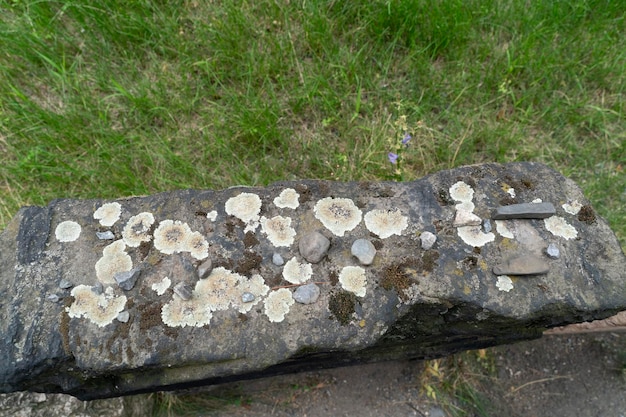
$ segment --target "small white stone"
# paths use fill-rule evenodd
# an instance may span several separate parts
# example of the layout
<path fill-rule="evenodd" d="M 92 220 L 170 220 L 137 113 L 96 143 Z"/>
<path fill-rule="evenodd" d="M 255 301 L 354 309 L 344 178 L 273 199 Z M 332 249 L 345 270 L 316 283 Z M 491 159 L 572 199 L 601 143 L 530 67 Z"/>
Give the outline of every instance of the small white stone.
<path fill-rule="evenodd" d="M 357 258 L 358 258 L 360 263 L 364 265 L 372 265 L 373 261 L 376 254 L 376 249 L 370 241 L 366 239 L 356 239 L 351 248 L 351 254 Z"/>
<path fill-rule="evenodd" d="M 508 187 L 507 192 L 510 196 L 511 198 L 515 198 L 516 197 L 516 193 L 514 188 L 509 188 Z"/>
<path fill-rule="evenodd" d="M 119 313 L 116 318 L 119 322 L 126 323 L 128 322 L 130 317 L 130 313 L 127 311 L 123 311 Z"/>
<path fill-rule="evenodd" d="M 431 249 L 434 245 L 437 239 L 436 235 L 428 231 L 425 231 L 420 234 L 421 245 L 422 249 L 427 250 Z"/>
<path fill-rule="evenodd" d="M 249 303 L 254 301 L 255 299 L 255 295 L 249 292 L 244 292 L 241 297 L 243 303 Z"/>
<path fill-rule="evenodd" d="M 272 261 L 276 266 L 280 266 L 284 265 L 284 260 L 282 256 L 278 253 L 274 253 L 272 257 Z"/>
<path fill-rule="evenodd" d="M 540 198 L 537 198 L 531 201 L 531 203 L 533 203 L 538 204 L 543 202 L 544 201 Z"/>
<path fill-rule="evenodd" d="M 560 251 L 558 247 L 553 243 L 550 243 L 547 248 L 546 251 L 547 256 L 552 259 L 558 259 L 560 256 Z"/>
<path fill-rule="evenodd" d="M 110 231 L 98 232 L 96 232 L 96 235 L 99 240 L 112 240 L 116 237 L 115 236 L 112 231 L 108 230 Z"/>
<path fill-rule="evenodd" d="M 206 214 L 207 219 L 208 219 L 213 222 L 217 219 L 217 215 L 218 215 L 217 211 L 214 210 Z"/>

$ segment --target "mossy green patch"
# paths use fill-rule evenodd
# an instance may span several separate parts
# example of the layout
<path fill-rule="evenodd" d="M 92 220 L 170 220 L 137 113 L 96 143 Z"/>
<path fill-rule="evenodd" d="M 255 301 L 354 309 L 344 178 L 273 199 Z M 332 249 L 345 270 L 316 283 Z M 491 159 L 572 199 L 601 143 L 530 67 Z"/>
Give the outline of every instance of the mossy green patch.
<path fill-rule="evenodd" d="M 355 310 L 355 306 L 357 301 L 356 296 L 352 293 L 344 291 L 339 291 L 331 294 L 328 307 L 335 318 L 337 320 L 343 325 L 345 325 L 349 323 Z"/>

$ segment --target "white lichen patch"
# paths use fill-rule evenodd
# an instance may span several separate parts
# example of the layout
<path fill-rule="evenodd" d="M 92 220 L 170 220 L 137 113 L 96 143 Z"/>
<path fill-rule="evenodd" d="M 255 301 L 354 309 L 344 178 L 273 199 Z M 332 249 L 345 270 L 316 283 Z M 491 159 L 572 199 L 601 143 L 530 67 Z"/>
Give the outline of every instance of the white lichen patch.
<path fill-rule="evenodd" d="M 202 260 L 208 257 L 208 243 L 202 234 L 196 231 L 191 233 L 187 240 L 187 246 L 184 250 L 190 252 L 191 256 L 198 260 Z"/>
<path fill-rule="evenodd" d="M 266 285 L 262 275 L 255 274 L 249 280 L 244 277 L 240 281 L 238 287 L 239 292 L 243 295 L 245 293 L 250 294 L 254 297 L 254 301 L 248 302 L 243 302 L 242 297 L 239 298 L 236 303 L 233 303 L 238 310 L 238 312 L 244 314 L 248 312 L 269 292 L 270 288 Z"/>
<path fill-rule="evenodd" d="M 71 242 L 77 240 L 80 235 L 81 231 L 81 226 L 77 223 L 73 221 L 63 221 L 57 225 L 55 231 L 55 235 L 56 239 L 60 242 Z"/>
<path fill-rule="evenodd" d="M 369 231 L 377 235 L 382 239 L 387 238 L 393 235 L 399 235 L 408 227 L 408 218 L 402 215 L 399 210 L 383 210 L 377 209 L 369 212 L 364 216 L 365 225 Z"/>
<path fill-rule="evenodd" d="M 114 296 L 113 288 L 109 287 L 101 294 L 96 294 L 88 285 L 78 285 L 72 289 L 71 294 L 74 298 L 73 304 L 65 309 L 69 317 L 74 318 L 79 318 L 84 317 L 100 327 L 103 327 L 111 323 L 124 309 L 127 299 L 124 295 L 118 297 Z"/>
<path fill-rule="evenodd" d="M 514 239 L 515 237 L 512 230 L 508 228 L 507 222 L 503 220 L 495 220 L 496 229 L 499 234 L 505 238 Z"/>
<path fill-rule="evenodd" d="M 155 220 L 151 212 L 144 212 L 131 217 L 122 231 L 122 238 L 127 246 L 132 247 L 138 247 L 143 242 L 149 242 L 152 238 L 149 232 Z"/>
<path fill-rule="evenodd" d="M 103 284 L 115 284 L 114 275 L 119 272 L 124 272 L 132 270 L 132 259 L 125 251 L 125 244 L 123 240 L 118 240 L 105 247 L 103 251 L 103 256 L 95 263 L 96 275 L 99 281 Z"/>
<path fill-rule="evenodd" d="M 457 228 L 457 232 L 459 237 L 467 244 L 474 247 L 482 247 L 487 243 L 491 242 L 495 240 L 495 236 L 492 232 L 486 233 L 483 232 L 481 226 L 463 226 Z"/>
<path fill-rule="evenodd" d="M 296 209 L 299 205 L 299 194 L 295 190 L 291 188 L 287 188 L 282 191 L 273 201 L 276 206 L 280 208 L 285 208 Z"/>
<path fill-rule="evenodd" d="M 284 266 L 282 274 L 285 280 L 293 284 L 299 284 L 304 283 L 310 279 L 312 275 L 312 268 L 311 264 L 306 262 L 300 264 L 294 256 Z"/>
<path fill-rule="evenodd" d="M 200 327 L 209 324 L 212 317 L 212 311 L 204 305 L 202 300 L 198 298 L 193 298 L 190 300 L 184 300 L 178 297 L 174 297 L 169 303 L 164 304 L 161 310 L 161 317 L 164 324 L 171 327 L 178 327 L 193 326 Z"/>
<path fill-rule="evenodd" d="M 210 221 L 215 222 L 217 218 L 218 214 L 216 210 L 214 210 L 212 211 L 207 213 L 206 216 Z"/>
<path fill-rule="evenodd" d="M 471 202 L 473 198 L 474 194 L 473 188 L 463 181 L 459 181 L 451 186 L 449 190 L 449 194 L 453 200 L 461 202 Z"/>
<path fill-rule="evenodd" d="M 366 293 L 366 286 L 367 282 L 365 270 L 361 267 L 357 266 L 345 266 L 341 271 L 339 275 L 339 282 L 344 290 L 351 292 L 360 297 L 364 297 Z"/>
<path fill-rule="evenodd" d="M 513 283 L 510 277 L 506 275 L 502 275 L 498 276 L 496 284 L 497 288 L 501 291 L 509 292 L 513 287 Z"/>
<path fill-rule="evenodd" d="M 567 240 L 577 238 L 577 231 L 572 225 L 568 224 L 566 220 L 559 216 L 552 216 L 543 220 L 547 230 L 556 236 L 562 237 Z"/>
<path fill-rule="evenodd" d="M 516 193 L 514 188 L 508 188 L 506 191 L 509 195 L 511 198 L 515 198 L 516 197 Z"/>
<path fill-rule="evenodd" d="M 151 289 L 155 291 L 159 296 L 163 295 L 170 286 L 171 284 L 171 280 L 167 277 L 164 278 L 159 282 L 152 284 Z"/>
<path fill-rule="evenodd" d="M 563 204 L 562 206 L 565 211 L 569 214 L 573 215 L 577 215 L 581 209 L 582 208 L 582 204 L 576 200 L 575 200 L 568 203 Z"/>
<path fill-rule="evenodd" d="M 227 214 L 238 218 L 247 224 L 254 224 L 259 222 L 259 215 L 262 203 L 261 199 L 258 195 L 250 193 L 242 193 L 234 197 L 228 199 L 225 204 L 225 210 Z"/>
<path fill-rule="evenodd" d="M 238 305 L 243 291 L 238 287 L 240 282 L 246 278 L 222 267 L 218 267 L 213 269 L 210 275 L 205 279 L 199 280 L 196 284 L 193 297 L 201 298 L 206 306 L 213 311 L 228 309 L 232 304 Z"/>
<path fill-rule="evenodd" d="M 282 322 L 289 311 L 290 307 L 295 303 L 291 291 L 285 288 L 282 288 L 275 291 L 270 292 L 264 303 L 264 312 L 271 322 Z"/>
<path fill-rule="evenodd" d="M 202 235 L 198 232 L 192 232 L 188 224 L 180 221 L 164 220 L 159 225 L 154 233 L 154 247 L 161 252 L 165 254 L 170 254 L 182 252 L 190 252 L 193 257 L 197 259 L 205 259 L 208 255 L 208 243 Z"/>
<path fill-rule="evenodd" d="M 535 204 L 541 203 L 544 201 L 540 198 L 536 198 L 532 200 L 531 203 L 537 203 Z"/>
<path fill-rule="evenodd" d="M 293 243 L 297 232 L 291 227 L 291 218 L 287 218 L 280 216 L 276 216 L 270 219 L 263 217 L 262 216 L 260 221 L 263 233 L 264 232 L 272 244 L 277 247 L 281 246 L 288 247 Z"/>
<path fill-rule="evenodd" d="M 356 206 L 352 200 L 345 198 L 337 198 L 327 197 L 318 201 L 314 207 L 314 213 L 316 218 L 329 230 L 334 234 L 338 236 L 343 236 L 346 231 L 351 231 L 361 222 L 362 216 L 361 210 Z"/>
<path fill-rule="evenodd" d="M 108 227 L 112 226 L 120 218 L 121 212 L 121 206 L 118 202 L 113 202 L 104 204 L 97 209 L 94 213 L 93 217 L 103 226 Z"/>

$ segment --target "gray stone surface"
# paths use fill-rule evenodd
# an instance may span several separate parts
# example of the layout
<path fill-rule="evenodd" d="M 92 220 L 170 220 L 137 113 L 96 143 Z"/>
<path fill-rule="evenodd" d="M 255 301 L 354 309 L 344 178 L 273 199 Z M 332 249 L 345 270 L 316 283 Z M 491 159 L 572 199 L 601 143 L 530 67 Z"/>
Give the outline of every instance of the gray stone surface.
<path fill-rule="evenodd" d="M 351 254 L 357 258 L 362 265 L 370 265 L 373 263 L 376 253 L 376 249 L 373 244 L 369 240 L 365 239 L 356 239 L 352 245 L 351 250 Z"/>
<path fill-rule="evenodd" d="M 515 219 L 545 219 L 557 213 L 553 204 L 549 202 L 543 202 L 541 203 L 527 203 L 515 204 L 498 207 L 494 212 L 492 218 L 496 220 Z"/>
<path fill-rule="evenodd" d="M 549 258 L 554 259 L 558 259 L 560 256 L 560 251 L 558 247 L 558 246 L 553 243 L 550 243 L 546 249 L 546 253 Z"/>
<path fill-rule="evenodd" d="M 578 186 L 544 165 L 533 163 L 476 165 L 443 171 L 410 183 L 340 183 L 324 181 L 288 181 L 261 188 L 235 187 L 220 191 L 188 190 L 118 200 L 123 216 L 110 228 L 118 238 L 131 217 L 148 211 L 156 218 L 148 240 L 136 247 L 96 238 L 100 226 L 92 215 L 106 200 L 54 200 L 47 208 L 29 207 L 21 209 L 0 235 L 0 372 L 0 392 L 26 391 L 64 392 L 86 400 L 204 384 L 212 384 L 300 370 L 398 358 L 430 359 L 461 351 L 539 337 L 546 328 L 607 317 L 626 309 L 626 260 L 617 239 L 602 217 L 588 223 L 558 208 L 556 228 L 539 219 L 505 220 L 508 237 L 500 235 L 497 227 L 489 234 L 480 226 L 453 227 L 457 203 L 450 196 L 450 188 L 473 190 L 474 213 L 484 219 L 509 195 L 503 189 L 503 181 L 531 185 L 515 188 L 519 201 L 574 201 L 590 206 Z M 493 268 L 526 253 L 549 264 L 548 273 L 513 280 L 493 274 Z M 318 263 L 312 264 L 302 258 L 298 242 L 316 230 L 332 237 L 332 244 Z M 372 265 L 359 265 L 350 252 L 355 239 L 370 239 L 378 251 Z M 142 273 L 131 291 L 121 290 L 112 278 L 115 272 L 130 270 L 142 264 Z M 54 235 L 58 224 L 70 220 L 82 226 L 79 238 L 60 242 Z M 304 305 L 293 300 L 298 287 L 315 282 L 321 292 L 316 302 Z M 300 205 L 287 211 L 272 201 L 287 188 L 297 191 Z M 425 230 L 437 231 L 437 244 L 425 251 L 418 236 Z M 196 267 L 209 257 L 213 262 L 212 273 L 200 281 Z M 560 258 L 551 260 L 544 251 L 550 241 L 559 245 Z M 189 297 L 185 301 L 171 291 L 186 282 Z M 288 262 L 284 267 L 273 264 L 271 256 L 279 250 Z M 195 215 L 199 211 L 216 212 L 218 221 Z M 74 284 L 73 289 L 59 290 L 59 282 L 65 278 Z M 337 221 L 342 237 L 325 228 Z M 115 319 L 123 310 L 130 314 L 127 323 Z M 241 297 L 246 291 L 256 298 L 245 304 Z M 46 301 L 47 294 L 59 294 L 58 303 Z M 290 282 L 282 274 L 289 265 Z M 274 242 L 267 238 L 271 225 Z"/>
<path fill-rule="evenodd" d="M 124 271 L 115 273 L 114 278 L 117 283 L 119 287 L 126 291 L 131 290 L 135 285 L 141 273 L 141 268 L 134 268 L 129 271 Z"/>

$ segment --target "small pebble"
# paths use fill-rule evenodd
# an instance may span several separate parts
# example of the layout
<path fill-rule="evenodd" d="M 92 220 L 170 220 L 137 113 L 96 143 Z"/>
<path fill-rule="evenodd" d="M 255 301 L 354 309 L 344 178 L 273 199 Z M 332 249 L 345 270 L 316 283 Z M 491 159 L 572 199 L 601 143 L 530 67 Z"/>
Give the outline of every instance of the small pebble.
<path fill-rule="evenodd" d="M 102 283 L 99 282 L 91 288 L 92 292 L 93 292 L 98 295 L 101 295 L 104 291 L 104 289 Z"/>
<path fill-rule="evenodd" d="M 318 232 L 312 232 L 300 238 L 299 245 L 299 249 L 301 256 L 311 263 L 317 263 L 321 261 L 326 254 L 330 246 L 330 241 L 325 236 Z"/>
<path fill-rule="evenodd" d="M 435 243 L 437 238 L 436 235 L 428 231 L 425 231 L 420 234 L 421 245 L 422 249 L 427 250 L 431 249 Z"/>
<path fill-rule="evenodd" d="M 492 231 L 492 227 L 491 223 L 489 219 L 485 219 L 482 225 L 484 233 L 489 233 Z"/>
<path fill-rule="evenodd" d="M 247 292 L 244 292 L 241 297 L 243 303 L 249 303 L 255 300 L 255 296 L 251 293 Z"/>
<path fill-rule="evenodd" d="M 54 303 L 58 302 L 60 298 L 59 297 L 57 294 L 49 294 L 46 298 L 47 300 L 52 302 Z"/>
<path fill-rule="evenodd" d="M 210 258 L 201 263 L 198 267 L 198 277 L 201 279 L 207 278 L 211 272 L 213 267 L 211 259 Z"/>
<path fill-rule="evenodd" d="M 192 296 L 192 289 L 186 284 L 182 282 L 179 282 L 173 289 L 174 293 L 178 295 L 181 299 L 185 300 L 189 300 Z"/>
<path fill-rule="evenodd" d="M 351 248 L 351 254 L 357 258 L 358 258 L 360 263 L 364 265 L 372 265 L 373 261 L 376 254 L 376 250 L 373 244 L 369 240 L 365 239 L 356 239 Z"/>
<path fill-rule="evenodd" d="M 59 288 L 64 289 L 68 289 L 73 287 L 74 285 L 69 281 L 65 279 L 62 279 L 59 284 Z"/>
<path fill-rule="evenodd" d="M 134 268 L 129 271 L 118 272 L 114 274 L 114 278 L 116 281 L 119 287 L 126 291 L 131 290 L 135 285 L 139 277 L 141 272 L 141 268 Z"/>
<path fill-rule="evenodd" d="M 559 249 L 554 243 L 550 243 L 547 248 L 546 251 L 547 256 L 552 259 L 557 259 L 560 257 L 560 253 Z"/>
<path fill-rule="evenodd" d="M 101 240 L 113 240 L 115 237 L 112 231 L 108 230 L 110 231 L 98 232 L 96 232 L 96 236 Z"/>
<path fill-rule="evenodd" d="M 126 323 L 129 321 L 130 315 L 128 311 L 123 311 L 119 313 L 116 318 L 119 322 Z"/>
<path fill-rule="evenodd" d="M 314 303 L 318 300 L 320 293 L 320 289 L 315 283 L 310 283 L 305 285 L 299 286 L 293 294 L 293 297 L 296 302 L 303 304 L 310 304 Z"/>
<path fill-rule="evenodd" d="M 284 260 L 282 256 L 278 253 L 274 253 L 272 257 L 272 261 L 276 266 L 280 266 L 284 265 Z"/>

